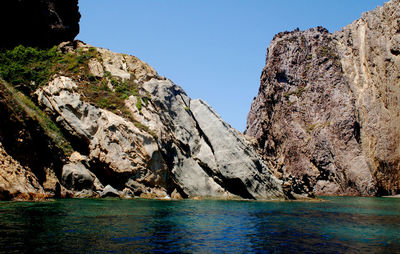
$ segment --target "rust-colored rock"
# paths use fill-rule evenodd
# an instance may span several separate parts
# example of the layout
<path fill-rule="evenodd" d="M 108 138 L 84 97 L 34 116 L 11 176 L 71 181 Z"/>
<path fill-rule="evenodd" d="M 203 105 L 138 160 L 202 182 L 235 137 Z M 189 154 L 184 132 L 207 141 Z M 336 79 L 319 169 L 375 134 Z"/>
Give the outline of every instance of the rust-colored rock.
<path fill-rule="evenodd" d="M 400 133 L 399 117 L 400 79 L 398 46 L 400 27 L 400 0 L 393 0 L 375 10 L 365 14 L 358 20 L 334 34 L 320 27 L 301 32 L 297 30 L 276 35 L 269 47 L 266 64 L 261 76 L 261 84 L 258 96 L 254 99 L 248 118 L 246 133 L 257 139 L 260 152 L 282 179 L 293 178 L 301 182 L 316 194 L 345 195 L 377 195 L 389 193 L 394 194 L 400 192 L 400 172 L 399 168 L 400 154 L 398 150 Z"/>
<path fill-rule="evenodd" d="M 400 193 L 400 99 L 400 50 L 400 0 L 393 0 L 375 10 L 364 14 L 360 19 L 345 27 L 335 35 L 338 42 L 338 51 L 343 69 L 344 76 L 348 79 L 360 120 L 360 145 L 364 155 L 368 160 L 368 166 L 376 181 L 378 193 L 383 195 Z"/>

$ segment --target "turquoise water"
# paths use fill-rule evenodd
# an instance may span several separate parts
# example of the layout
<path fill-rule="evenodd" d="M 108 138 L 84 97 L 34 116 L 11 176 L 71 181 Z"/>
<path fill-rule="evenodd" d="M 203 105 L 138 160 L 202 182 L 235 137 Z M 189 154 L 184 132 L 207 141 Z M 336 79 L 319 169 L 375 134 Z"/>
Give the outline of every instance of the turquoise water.
<path fill-rule="evenodd" d="M 32 203 L 28 202 L 0 202 L 0 252 L 5 253 L 180 253 L 297 253 L 400 253 L 400 199 L 335 197 L 325 199 L 329 202 L 258 202 L 236 201 L 199 201 L 187 200 L 183 201 L 88 199 L 84 200 L 74 199 Z"/>

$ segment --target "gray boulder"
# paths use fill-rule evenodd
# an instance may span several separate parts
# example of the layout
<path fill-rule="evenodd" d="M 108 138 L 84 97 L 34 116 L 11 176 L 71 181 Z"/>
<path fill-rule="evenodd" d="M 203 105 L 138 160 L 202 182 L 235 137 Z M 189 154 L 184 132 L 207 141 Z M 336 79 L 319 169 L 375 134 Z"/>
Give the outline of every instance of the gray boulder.
<path fill-rule="evenodd" d="M 95 179 L 90 172 L 82 163 L 76 162 L 74 163 L 69 163 L 63 166 L 62 171 L 62 181 L 63 185 L 72 190 L 79 191 L 86 189 L 92 189 L 93 187 L 93 183 Z"/>

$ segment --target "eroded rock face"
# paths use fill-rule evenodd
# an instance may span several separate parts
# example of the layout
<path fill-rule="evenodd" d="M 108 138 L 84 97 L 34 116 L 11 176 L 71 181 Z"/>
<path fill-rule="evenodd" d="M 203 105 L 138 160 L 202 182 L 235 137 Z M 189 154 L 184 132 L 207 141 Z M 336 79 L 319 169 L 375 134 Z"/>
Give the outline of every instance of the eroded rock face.
<path fill-rule="evenodd" d="M 300 180 L 316 194 L 375 195 L 399 192 L 400 179 L 398 146 L 399 142 L 398 118 L 399 104 L 399 58 L 397 52 L 400 18 L 400 1 L 394 0 L 373 11 L 365 14 L 358 20 L 334 34 L 320 27 L 300 32 L 299 30 L 277 34 L 268 49 L 266 65 L 262 73 L 259 94 L 254 100 L 248 118 L 246 134 L 256 137 L 260 152 L 279 176 L 283 178 L 293 177 Z"/>
<path fill-rule="evenodd" d="M 83 91 L 88 84 L 81 81 L 83 77 L 55 75 L 49 84 L 37 90 L 36 94 L 39 104 L 58 124 L 75 144 L 75 150 L 62 170 L 61 182 L 70 195 L 79 197 L 112 195 L 125 197 L 138 196 L 148 198 L 237 198 L 260 199 L 284 199 L 289 197 L 283 192 L 281 181 L 276 178 L 241 134 L 224 122 L 211 107 L 201 100 L 191 100 L 182 89 L 171 81 L 160 77 L 151 67 L 132 56 L 117 54 L 104 49 L 94 48 L 81 43 L 78 50 L 97 51 L 99 56 L 88 61 L 87 69 L 103 89 L 108 91 L 106 96 L 110 96 L 122 87 L 128 87 L 128 83 L 134 86 L 130 96 L 125 95 L 125 103 L 111 112 L 87 100 Z"/>
<path fill-rule="evenodd" d="M 281 184 L 267 167 L 260 159 L 256 153 L 246 142 L 243 136 L 237 131 L 224 122 L 220 117 L 208 104 L 201 100 L 192 100 L 190 106 L 191 110 L 202 133 L 213 154 L 216 165 L 210 168 L 215 178 L 229 191 L 243 197 L 259 199 L 272 198 L 283 198 Z M 209 160 L 206 156 L 206 162 Z"/>
<path fill-rule="evenodd" d="M 327 30 L 320 27 L 303 32 L 297 31 L 279 34 L 275 37 L 268 50 L 267 63 L 260 78 L 262 83 L 258 97 L 254 101 L 249 115 L 246 133 L 256 137 L 265 157 L 283 178 L 292 176 L 303 181 L 315 194 L 360 194 L 364 195 L 373 194 L 375 190 L 373 185 L 364 185 L 364 181 L 372 182 L 372 178 L 360 148 L 358 137 L 358 124 L 355 104 L 349 85 L 342 72 L 334 38 Z M 360 169 L 367 169 L 359 175 Z"/>
<path fill-rule="evenodd" d="M 137 181 L 143 183 L 151 183 L 153 187 L 158 187 L 163 188 L 166 181 L 164 172 L 165 168 L 161 165 L 155 169 L 152 165 L 157 163 L 152 161 L 160 158 L 157 144 L 151 135 L 138 129 L 134 124 L 121 117 L 106 110 L 100 109 L 81 100 L 81 96 L 77 91 L 77 84 L 67 77 L 57 77 L 49 85 L 38 91 L 38 99 L 57 119 L 61 126 L 70 134 L 89 147 L 82 148 L 82 152 L 89 151 L 87 155 L 88 159 L 89 168 L 99 179 L 103 185 L 111 184 L 114 187 L 123 189 L 129 178 L 133 178 Z M 78 170 L 67 170 L 74 180 L 84 179 L 89 178 L 89 172 L 83 173 L 84 169 Z M 75 171 L 81 172 L 74 178 Z M 72 190 L 76 185 L 71 183 Z M 65 171 L 65 166 L 63 170 L 63 176 Z M 82 176 L 87 174 L 87 178 Z"/>
<path fill-rule="evenodd" d="M 79 32 L 79 26 L 80 14 L 78 8 L 78 0 L 64 0 L 60 1 L 52 0 L 1 0 L 0 17 L 1 31 L 4 36 L 0 42 L 0 47 L 14 47 L 21 44 L 26 46 L 45 47 L 51 47 L 65 41 L 72 41 Z"/>
<path fill-rule="evenodd" d="M 142 111 L 142 117 L 134 106 L 129 107 L 138 119 L 149 126 L 151 130 L 157 134 L 163 157 L 175 180 L 187 196 L 220 197 L 241 197 L 255 199 L 284 198 L 281 187 L 281 183 L 275 178 L 237 131 L 228 126 L 207 104 L 200 100 L 191 100 L 182 89 L 170 81 L 154 80 L 145 83 L 143 87 L 151 96 L 151 104 Z M 136 98 L 131 97 L 133 106 Z"/>
<path fill-rule="evenodd" d="M 399 53 L 400 39 L 400 0 L 392 0 L 376 10 L 366 13 L 358 20 L 347 26 L 334 35 L 338 41 L 338 50 L 342 65 L 344 74 L 349 81 L 361 123 L 360 135 L 361 139 L 361 147 L 365 156 L 368 160 L 369 167 L 377 182 L 378 191 L 384 194 L 395 194 L 400 192 L 400 159 L 399 142 L 400 128 L 399 124 L 400 96 L 400 58 Z"/>
<path fill-rule="evenodd" d="M 4 149 L 0 142 L 0 200 L 9 200 L 14 198 L 21 199 L 28 199 L 38 197 L 42 194 L 42 197 L 45 197 L 45 193 L 37 178 L 36 177 L 29 168 L 26 168 L 20 165 L 20 163 L 13 159 Z"/>

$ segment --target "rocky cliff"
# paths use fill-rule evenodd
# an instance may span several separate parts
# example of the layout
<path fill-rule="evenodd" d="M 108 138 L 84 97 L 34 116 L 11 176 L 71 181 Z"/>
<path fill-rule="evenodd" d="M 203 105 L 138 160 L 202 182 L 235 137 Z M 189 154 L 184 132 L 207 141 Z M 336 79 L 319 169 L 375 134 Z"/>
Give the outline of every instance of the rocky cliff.
<path fill-rule="evenodd" d="M 21 44 L 28 46 L 51 47 L 65 41 L 72 41 L 79 32 L 79 24 L 80 16 L 78 8 L 78 0 L 2 0 L 0 11 L 0 24 L 3 38 L 0 42 L 0 47 L 5 47 L 12 48 Z"/>
<path fill-rule="evenodd" d="M 334 34 L 321 27 L 303 31 L 284 32 L 275 36 L 268 49 L 266 64 L 261 74 L 261 84 L 258 95 L 253 101 L 247 121 L 246 134 L 256 138 L 258 150 L 278 177 L 283 179 L 295 178 L 315 194 L 365 195 L 364 196 L 400 193 L 399 144 L 399 118 L 400 74 L 399 70 L 400 58 L 400 0 L 393 0 L 375 10 L 364 14 L 361 18 Z"/>
<path fill-rule="evenodd" d="M 0 98 L 1 118 L 6 119 L 0 127 L 1 154 L 7 165 L 0 168 L 2 198 L 71 197 L 104 197 L 108 196 L 162 198 L 218 198 L 281 199 L 299 197 L 300 192 L 281 187 L 283 182 L 277 179 L 255 151 L 247 142 L 243 135 L 232 128 L 204 101 L 190 99 L 182 89 L 171 81 L 159 76 L 153 68 L 133 56 L 114 53 L 105 49 L 92 47 L 81 42 L 66 43 L 56 48 L 42 50 L 21 46 L 0 53 L 1 62 L 0 71 L 2 77 Z"/>
<path fill-rule="evenodd" d="M 111 52 L 105 49 L 93 47 L 73 40 L 79 31 L 79 14 L 77 0 L 58 1 L 46 0 L 7 0 L 2 2 L 0 17 L 4 35 L 8 38 L 0 43 L 0 135 L 0 199 L 40 199 L 48 197 L 99 197 L 192 198 L 198 197 L 207 198 L 283 199 L 298 197 L 301 192 L 282 187 L 282 181 L 277 179 L 242 135 L 224 122 L 212 108 L 203 101 L 190 99 L 182 89 L 171 81 L 159 76 L 153 68 L 135 57 Z"/>

